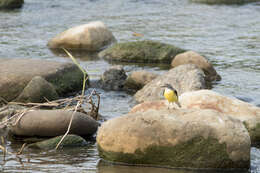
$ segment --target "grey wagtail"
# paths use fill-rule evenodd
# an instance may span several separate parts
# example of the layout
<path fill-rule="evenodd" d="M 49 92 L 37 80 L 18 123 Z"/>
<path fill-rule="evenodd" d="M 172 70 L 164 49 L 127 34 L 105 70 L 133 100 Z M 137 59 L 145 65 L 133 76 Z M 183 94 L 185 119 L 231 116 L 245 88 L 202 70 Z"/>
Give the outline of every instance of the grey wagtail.
<path fill-rule="evenodd" d="M 176 90 L 169 84 L 164 84 L 166 85 L 161 86 L 165 88 L 163 93 L 164 97 L 168 100 L 169 104 L 175 103 L 179 106 L 177 107 L 181 107 L 181 106 L 178 100 L 178 94 Z"/>

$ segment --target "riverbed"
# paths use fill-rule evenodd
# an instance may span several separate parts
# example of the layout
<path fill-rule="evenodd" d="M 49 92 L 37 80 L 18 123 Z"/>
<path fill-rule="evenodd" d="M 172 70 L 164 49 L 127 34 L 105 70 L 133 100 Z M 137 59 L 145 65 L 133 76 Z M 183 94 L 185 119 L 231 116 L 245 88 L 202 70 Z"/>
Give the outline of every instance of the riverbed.
<path fill-rule="evenodd" d="M 113 33 L 118 42 L 141 40 L 149 39 L 171 44 L 186 49 L 195 51 L 207 57 L 221 76 L 222 80 L 214 83 L 212 89 L 222 94 L 241 99 L 260 107 L 260 2 L 241 5 L 210 5 L 194 3 L 187 0 L 115 0 L 111 1 L 105 0 L 79 0 L 75 1 L 57 0 L 26 0 L 23 8 L 12 11 L 0 11 L 0 58 L 30 58 L 60 61 L 72 61 L 68 58 L 51 52 L 46 45 L 49 40 L 57 34 L 71 27 L 97 20 L 105 23 Z M 18 157 L 8 155 L 5 162 L 0 159 L 0 170 L 7 172 L 70 172 L 129 173 L 158 172 L 167 173 L 171 172 L 176 173 L 197 172 L 186 170 L 172 170 L 160 168 L 144 168 L 109 165 L 100 161 L 95 143 L 91 141 L 87 147 L 67 150 L 42 152 L 43 151 L 27 151 Z M 124 92 L 106 91 L 98 89 L 101 94 L 101 104 L 100 113 L 108 119 L 127 113 L 134 104 L 132 96 Z M 102 73 L 112 65 L 104 60 L 95 57 L 83 55 L 85 56 L 76 56 L 90 76 L 90 80 L 97 80 Z M 145 69 L 159 74 L 164 73 L 167 69 L 155 65 L 125 64 L 124 68 L 128 73 L 134 70 Z M 260 148 L 251 147 L 251 173 L 260 173 Z M 12 152 L 16 152 L 22 143 L 8 141 L 7 149 Z M 133 33 L 141 33 L 142 37 L 133 36 Z M 94 88 L 89 88 L 87 94 Z"/>

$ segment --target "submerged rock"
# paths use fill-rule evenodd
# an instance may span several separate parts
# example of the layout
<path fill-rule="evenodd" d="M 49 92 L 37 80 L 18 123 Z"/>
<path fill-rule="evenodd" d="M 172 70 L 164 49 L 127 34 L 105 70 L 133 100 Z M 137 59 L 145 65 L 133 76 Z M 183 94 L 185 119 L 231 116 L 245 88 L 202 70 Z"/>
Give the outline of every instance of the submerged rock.
<path fill-rule="evenodd" d="M 219 80 L 221 79 L 220 75 L 218 75 L 216 71 L 210 62 L 204 57 L 193 51 L 188 51 L 177 55 L 173 60 L 171 63 L 172 68 L 173 67 L 176 67 L 180 65 L 187 64 L 194 64 L 199 67 L 199 68 L 203 70 L 203 71 L 206 76 L 206 80 L 209 81 Z"/>
<path fill-rule="evenodd" d="M 47 150 L 55 149 L 55 148 L 62 138 L 63 136 L 64 135 L 60 136 L 49 139 L 39 142 L 33 143 L 28 145 L 28 148 L 33 148 Z M 78 147 L 86 145 L 87 143 L 85 139 L 79 136 L 75 135 L 67 135 L 62 142 L 59 147 L 60 148 L 74 147 Z"/>
<path fill-rule="evenodd" d="M 156 166 L 178 167 L 201 168 L 218 168 L 222 169 L 227 168 L 243 168 L 248 169 L 250 166 L 250 138 L 248 133 L 242 122 L 214 110 L 178 109 L 163 109 L 159 110 L 150 110 L 142 112 L 130 113 L 126 115 L 111 119 L 102 124 L 98 131 L 97 137 L 97 141 L 99 153 L 102 158 L 109 161 L 130 164 Z"/>
<path fill-rule="evenodd" d="M 114 42 L 116 42 L 116 40 L 111 31 L 109 31 L 107 27 L 102 22 L 98 21 L 94 22 L 82 25 L 71 28 L 61 33 L 55 37 L 51 39 L 48 43 L 48 47 L 52 49 L 62 48 L 71 49 L 83 49 L 89 51 L 98 51 L 100 50 L 104 47 Z"/>
<path fill-rule="evenodd" d="M 118 43 L 109 48 L 102 51 L 99 55 L 101 57 L 108 60 L 115 61 L 123 62 L 140 63 L 163 63 L 170 64 L 172 60 L 177 54 L 185 52 L 183 49 L 167 44 L 154 41 L 136 41 L 134 42 Z"/>
<path fill-rule="evenodd" d="M 45 137 L 57 136 L 65 134 L 68 128 L 69 122 L 74 111 L 58 110 L 32 110 L 34 111 L 29 111 L 23 115 L 16 125 L 11 127 L 10 132 L 15 135 L 20 136 L 47 136 Z M 84 136 L 89 136 L 93 135 L 96 131 L 98 127 L 99 123 L 92 118 L 88 115 L 78 112 L 76 112 L 73 119 L 70 131 L 69 133 Z"/>
<path fill-rule="evenodd" d="M 186 65 L 181 65 L 177 67 L 170 70 L 164 74 L 156 78 L 147 84 L 133 96 L 139 102 L 150 101 L 164 99 L 162 95 L 163 90 L 162 86 L 167 83 L 171 84 L 177 91 L 179 95 L 183 93 L 188 91 L 192 91 L 206 88 L 205 81 L 205 76 L 202 70 L 200 69 L 196 66 L 192 64 L 184 64 Z"/>
<path fill-rule="evenodd" d="M 46 102 L 47 100 L 51 101 L 52 100 L 58 99 L 59 96 L 58 95 L 53 85 L 48 82 L 43 78 L 39 76 L 36 76 L 32 78 L 32 79 L 27 85 L 22 92 L 18 97 L 16 100 L 16 101 L 21 102 L 26 102 L 39 103 Z"/>
<path fill-rule="evenodd" d="M 135 71 L 130 74 L 127 78 L 126 82 L 125 83 L 125 88 L 128 89 L 133 90 L 135 91 L 140 89 L 154 79 L 160 75 L 158 75 L 147 71 L 141 70 L 143 71 Z"/>
<path fill-rule="evenodd" d="M 106 90 L 123 90 L 124 86 L 127 76 L 122 66 L 116 65 L 118 66 L 113 66 L 109 68 L 109 69 L 104 72 L 101 78 L 101 87 Z"/>
<path fill-rule="evenodd" d="M 0 59 L 0 97 L 1 97 L 8 101 L 11 101 L 18 97 L 30 81 L 36 76 L 40 76 L 53 85 L 55 89 L 59 96 L 63 96 L 71 92 L 79 91 L 82 87 L 83 79 L 83 74 L 75 64 L 43 60 L 25 59 L 3 59 L 5 60 Z"/>
<path fill-rule="evenodd" d="M 248 103 L 242 101 L 235 98 L 230 98 L 210 90 L 198 90 L 200 91 L 188 92 L 183 94 L 179 97 L 179 101 L 181 104 L 183 108 L 194 109 L 201 109 L 199 110 L 208 109 L 212 109 L 217 111 L 221 113 L 227 114 L 232 117 L 241 120 L 245 125 L 249 132 L 252 142 L 253 143 L 259 143 L 260 141 L 260 108 Z"/>
<path fill-rule="evenodd" d="M 24 3 L 24 0 L 0 0 L 0 9 L 10 9 L 21 8 Z"/>

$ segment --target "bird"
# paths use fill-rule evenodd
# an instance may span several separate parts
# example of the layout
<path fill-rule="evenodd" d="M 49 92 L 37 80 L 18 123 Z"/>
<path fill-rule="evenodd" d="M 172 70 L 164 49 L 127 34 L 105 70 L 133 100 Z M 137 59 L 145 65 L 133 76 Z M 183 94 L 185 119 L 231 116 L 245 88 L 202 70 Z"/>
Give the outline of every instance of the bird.
<path fill-rule="evenodd" d="M 165 88 L 163 92 L 163 94 L 164 96 L 166 100 L 167 98 L 169 105 L 171 104 L 174 103 L 176 103 L 180 109 L 181 107 L 181 106 L 178 100 L 178 94 L 176 90 L 177 89 L 175 89 L 169 84 L 163 84 L 165 85 L 161 86 Z M 169 107 L 168 105 L 168 110 L 169 108 Z"/>

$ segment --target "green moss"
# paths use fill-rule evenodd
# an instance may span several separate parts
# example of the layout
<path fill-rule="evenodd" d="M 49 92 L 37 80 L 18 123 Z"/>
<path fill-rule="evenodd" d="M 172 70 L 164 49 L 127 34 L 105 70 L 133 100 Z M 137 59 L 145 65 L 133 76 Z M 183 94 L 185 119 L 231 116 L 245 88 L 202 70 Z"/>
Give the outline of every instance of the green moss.
<path fill-rule="evenodd" d="M 119 43 L 105 50 L 101 53 L 101 57 L 102 56 L 106 59 L 114 61 L 128 62 L 149 63 L 171 63 L 172 60 L 177 54 L 185 52 L 185 50 L 179 48 L 172 45 L 167 44 L 153 41 L 135 41 L 137 42 L 133 42 Z"/>
<path fill-rule="evenodd" d="M 137 150 L 134 154 L 128 153 L 116 152 L 104 151 L 99 145 L 98 147 L 100 155 L 103 158 L 110 161 L 131 164 L 143 164 L 161 166 L 180 167 L 203 168 L 249 168 L 250 164 L 250 161 L 233 162 L 229 157 L 227 153 L 225 144 L 219 144 L 217 140 L 212 138 L 206 139 L 201 137 L 197 137 L 185 143 L 174 146 L 150 146 L 143 151 Z"/>
<path fill-rule="evenodd" d="M 252 143 L 259 143 L 260 141 L 260 122 L 259 124 L 258 122 L 254 128 L 249 128 L 249 127 L 248 123 L 244 122 L 243 123 L 247 129 L 249 133 Z"/>
<path fill-rule="evenodd" d="M 31 144 L 28 146 L 29 148 L 46 149 L 46 150 L 53 149 L 55 148 L 63 136 L 59 136 L 50 139 L 35 143 Z M 64 139 L 60 146 L 60 148 L 69 147 L 82 146 L 86 144 L 86 140 L 81 137 L 76 135 L 67 135 Z"/>
<path fill-rule="evenodd" d="M 60 96 L 66 95 L 68 93 L 78 91 L 82 89 L 83 83 L 83 74 L 80 70 L 76 65 L 73 65 L 67 68 L 64 68 L 56 73 L 45 78 L 48 82 L 52 83 L 55 88 L 55 89 L 59 95 Z M 88 85 L 88 80 L 87 83 Z"/>

